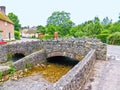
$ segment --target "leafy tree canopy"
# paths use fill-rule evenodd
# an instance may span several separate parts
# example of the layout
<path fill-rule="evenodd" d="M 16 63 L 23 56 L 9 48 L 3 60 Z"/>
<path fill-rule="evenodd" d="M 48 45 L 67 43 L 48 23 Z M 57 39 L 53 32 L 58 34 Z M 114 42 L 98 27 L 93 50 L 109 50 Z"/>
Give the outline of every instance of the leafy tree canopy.
<path fill-rule="evenodd" d="M 48 26 L 51 25 L 57 26 L 57 29 L 59 26 L 59 31 L 58 32 L 63 36 L 67 35 L 68 34 L 70 29 L 74 24 L 70 19 L 70 13 L 69 13 L 62 11 L 63 12 L 56 11 L 55 13 L 54 11 L 50 17 L 49 16 L 47 20 L 47 24 Z M 48 31 L 49 31 L 49 30 L 48 29 Z"/>
<path fill-rule="evenodd" d="M 110 19 L 107 17 L 105 17 L 101 23 L 101 24 L 106 25 L 110 24 L 111 22 L 112 24 L 112 19 Z"/>
<path fill-rule="evenodd" d="M 38 33 L 42 33 L 45 34 L 45 27 L 41 25 L 38 25 L 37 27 L 37 31 Z"/>
<path fill-rule="evenodd" d="M 19 24 L 19 21 L 18 16 L 11 12 L 11 13 L 8 14 L 8 16 L 10 19 L 14 24 L 14 29 L 18 31 L 21 29 L 21 24 Z"/>

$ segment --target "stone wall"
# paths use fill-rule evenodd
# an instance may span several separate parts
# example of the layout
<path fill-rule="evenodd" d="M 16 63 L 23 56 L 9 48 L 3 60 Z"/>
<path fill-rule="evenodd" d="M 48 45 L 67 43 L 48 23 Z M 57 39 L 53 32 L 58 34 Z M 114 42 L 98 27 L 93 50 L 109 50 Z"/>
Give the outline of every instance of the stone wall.
<path fill-rule="evenodd" d="M 6 62 L 7 60 L 7 54 L 6 45 L 1 45 L 0 48 L 0 63 Z"/>
<path fill-rule="evenodd" d="M 19 70 L 27 68 L 26 67 L 26 63 L 29 62 L 31 66 L 42 63 L 46 62 L 45 51 L 43 50 L 39 50 L 41 51 L 38 51 L 34 53 L 32 53 L 32 54 L 27 56 L 23 58 L 18 60 L 19 61 L 14 62 L 14 64 L 15 68 Z"/>
<path fill-rule="evenodd" d="M 34 52 L 39 50 L 43 48 L 42 45 L 41 46 L 39 41 L 32 41 L 30 42 L 24 42 L 18 43 L 8 44 L 7 47 L 7 53 L 10 54 L 21 53 L 25 55 L 28 55 L 33 53 Z"/>
<path fill-rule="evenodd" d="M 95 50 L 91 50 L 85 57 L 82 61 L 81 61 L 75 66 L 65 75 L 57 82 L 52 85 L 48 86 L 48 88 L 44 90 L 82 90 L 85 84 L 85 82 L 86 82 L 93 67 L 96 59 L 96 55 Z"/>
<path fill-rule="evenodd" d="M 27 42 L 15 43 L 3 45 L 0 46 L 0 63 L 5 62 L 9 59 L 7 58 L 11 58 L 11 56 L 17 53 L 20 53 L 26 56 L 32 54 L 32 53 L 40 50 L 44 48 L 42 47 L 45 45 L 40 44 L 43 42 L 37 41 L 30 41 L 32 42 Z"/>
<path fill-rule="evenodd" d="M 65 56 L 77 59 L 77 56 L 82 56 L 84 57 L 91 49 L 95 49 L 96 51 L 97 56 L 96 54 L 96 56 L 98 60 L 106 60 L 107 46 L 107 45 L 101 42 L 97 39 L 64 39 L 60 40 L 52 41 L 48 41 L 44 42 L 47 44 L 45 44 L 46 52 L 47 55 L 45 56 L 49 57 L 56 56 L 56 54 L 59 56 Z"/>
<path fill-rule="evenodd" d="M 42 50 L 38 51 L 27 56 L 23 58 L 18 60 L 19 61 L 14 62 L 14 64 L 15 68 L 19 70 L 27 68 L 26 67 L 26 63 L 29 62 L 31 66 L 42 63 L 46 62 L 45 50 Z"/>
<path fill-rule="evenodd" d="M 82 56 L 84 57 L 91 49 L 95 49 L 96 51 L 96 58 L 100 60 L 106 60 L 107 46 L 107 45 L 101 42 L 97 39 L 58 39 L 60 40 L 56 40 L 40 41 L 42 40 L 34 41 L 26 42 L 16 43 L 4 45 L 3 44 L 0 48 L 0 54 L 1 52 L 0 57 L 1 57 L 0 59 L 0 63 L 3 62 L 7 61 L 8 56 L 11 56 L 17 53 L 21 53 L 25 55 L 26 56 L 32 54 L 32 53 L 40 50 L 43 49 L 46 51 L 46 58 L 54 56 L 65 56 L 76 59 L 80 59 L 78 57 Z"/>
<path fill-rule="evenodd" d="M 18 43 L 12 44 L 4 45 L 0 47 L 0 53 L 3 53 L 1 54 L 0 55 L 0 62 L 6 60 L 8 54 L 23 53 L 27 56 L 15 62 L 14 65 L 16 69 L 24 69 L 26 65 L 27 61 L 31 63 L 31 65 L 36 65 L 34 64 L 46 62 L 46 58 L 54 56 L 58 56 L 60 55 L 69 57 L 74 58 L 76 58 L 76 56 L 84 56 L 84 59 L 81 61 L 76 65 L 65 75 L 57 82 L 52 85 L 49 86 L 47 90 L 82 90 L 86 81 L 89 76 L 89 74 L 93 67 L 96 59 L 102 60 L 106 60 L 106 56 L 107 48 L 106 44 L 100 42 L 99 40 L 95 39 L 62 39 L 60 40 L 39 41 L 35 41 Z M 56 53 L 57 51 L 57 55 Z"/>

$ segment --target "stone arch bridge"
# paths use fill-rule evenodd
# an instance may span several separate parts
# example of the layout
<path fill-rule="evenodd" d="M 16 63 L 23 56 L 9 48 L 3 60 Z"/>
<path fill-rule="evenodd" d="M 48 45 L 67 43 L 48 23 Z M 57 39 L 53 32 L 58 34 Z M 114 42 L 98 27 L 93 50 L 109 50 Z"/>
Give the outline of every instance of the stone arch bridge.
<path fill-rule="evenodd" d="M 64 56 L 72 58 L 79 60 L 81 60 L 81 56 L 84 57 L 81 61 L 72 68 L 69 72 L 59 79 L 56 83 L 52 84 L 51 84 L 44 89 L 45 88 L 39 88 L 39 90 L 83 90 L 83 88 L 85 84 L 88 79 L 90 74 L 97 59 L 102 60 L 106 60 L 107 45 L 103 43 L 96 39 L 62 39 L 60 40 L 53 40 L 43 41 L 39 40 L 37 41 L 25 42 L 9 44 L 0 46 L 0 63 L 8 61 L 11 56 L 14 55 L 19 54 L 17 55 L 22 54 L 26 57 L 20 59 L 13 63 L 16 69 L 23 69 L 24 71 L 27 62 L 30 62 L 31 65 L 35 65 L 39 63 L 39 65 L 40 65 L 45 62 L 46 62 L 46 58 L 57 56 Z"/>
<path fill-rule="evenodd" d="M 71 58 L 78 59 L 78 60 L 85 56 L 91 49 L 95 49 L 96 51 L 96 58 L 100 60 L 105 60 L 106 58 L 106 51 L 107 49 L 106 44 L 100 42 L 99 40 L 95 39 L 63 39 L 59 40 L 55 40 L 41 41 L 43 40 L 33 41 L 17 43 L 8 44 L 0 46 L 0 63 L 5 62 L 10 58 L 11 58 L 11 56 L 17 53 L 18 53 L 22 54 L 26 56 L 31 54 L 40 50 L 44 50 L 45 55 L 45 59 L 46 58 L 57 56 L 66 56 Z"/>

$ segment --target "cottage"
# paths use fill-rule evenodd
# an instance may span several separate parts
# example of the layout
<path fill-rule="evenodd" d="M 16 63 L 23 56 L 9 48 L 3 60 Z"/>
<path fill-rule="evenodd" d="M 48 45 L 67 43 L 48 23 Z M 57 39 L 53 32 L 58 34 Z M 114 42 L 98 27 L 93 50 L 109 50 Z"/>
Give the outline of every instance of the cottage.
<path fill-rule="evenodd" d="M 0 6 L 0 38 L 2 38 L 4 40 L 14 40 L 14 23 L 9 19 L 10 18 L 6 16 L 6 10 L 5 6 Z"/>
<path fill-rule="evenodd" d="M 36 29 L 31 29 L 33 28 L 28 29 L 24 28 L 26 29 L 21 30 L 21 36 L 24 37 L 29 38 L 34 37 L 38 37 L 38 34 Z"/>

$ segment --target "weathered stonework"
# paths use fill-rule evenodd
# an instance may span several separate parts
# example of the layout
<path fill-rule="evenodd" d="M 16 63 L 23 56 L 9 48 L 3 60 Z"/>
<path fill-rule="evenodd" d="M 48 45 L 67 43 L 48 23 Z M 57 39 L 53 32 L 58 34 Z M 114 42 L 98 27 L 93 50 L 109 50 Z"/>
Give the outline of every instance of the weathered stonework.
<path fill-rule="evenodd" d="M 96 39 L 62 39 L 58 40 L 54 40 L 42 41 L 37 40 L 39 41 L 24 42 L 20 43 L 16 43 L 4 45 L 0 46 L 0 63 L 3 62 L 7 61 L 8 55 L 14 55 L 16 53 L 21 53 L 25 55 L 26 56 L 32 54 L 34 52 L 38 51 L 42 49 L 44 49 L 46 53 L 46 58 L 48 58 L 54 56 L 65 56 L 70 57 L 76 59 L 81 56 L 84 57 L 91 49 L 95 49 L 96 51 L 96 58 L 100 60 L 106 60 L 107 45 L 103 43 Z"/>
<path fill-rule="evenodd" d="M 14 62 L 14 65 L 16 69 L 21 70 L 22 69 L 23 71 L 26 67 L 26 63 L 29 62 L 30 64 L 30 66 L 35 66 L 33 65 L 40 64 L 46 62 L 46 60 L 45 51 L 43 50 L 39 50 L 41 51 L 38 51 L 27 56 L 23 58 L 18 60 L 19 61 Z"/>
<path fill-rule="evenodd" d="M 84 86 L 85 82 L 86 82 L 93 67 L 96 59 L 102 60 L 106 60 L 106 56 L 107 48 L 106 44 L 101 43 L 99 40 L 95 39 L 60 39 L 62 40 L 58 40 L 40 41 L 35 41 L 18 43 L 12 44 L 4 45 L 0 47 L 0 53 L 3 53 L 1 54 L 0 55 L 0 62 L 7 61 L 8 54 L 10 54 L 12 55 L 16 53 L 22 53 L 27 56 L 23 58 L 18 60 L 19 61 L 14 62 L 14 65 L 16 69 L 24 69 L 26 64 L 26 62 L 30 62 L 31 65 L 36 65 L 34 64 L 46 62 L 46 58 L 57 56 L 65 56 L 76 59 L 79 59 L 84 57 L 84 59 L 82 60 L 76 65 L 65 75 L 57 82 L 52 85 L 48 86 L 45 90 L 82 90 Z M 42 90 L 44 90 L 43 88 Z"/>
<path fill-rule="evenodd" d="M 93 67 L 96 59 L 96 55 L 95 50 L 91 50 L 85 57 L 85 58 L 76 65 L 65 75 L 57 82 L 52 85 L 48 86 L 45 90 L 82 90 L 86 82 Z"/>

